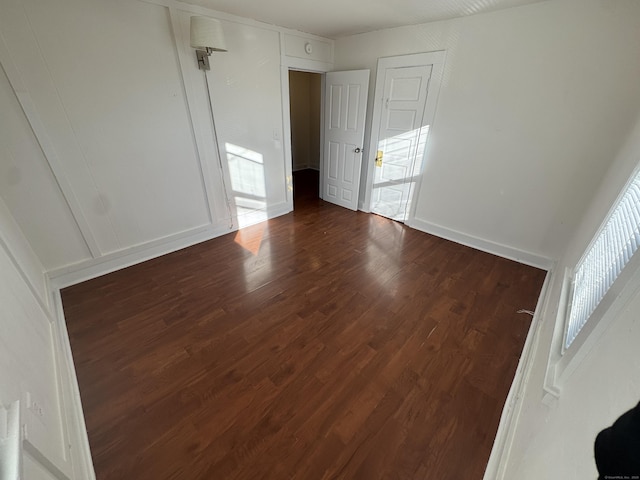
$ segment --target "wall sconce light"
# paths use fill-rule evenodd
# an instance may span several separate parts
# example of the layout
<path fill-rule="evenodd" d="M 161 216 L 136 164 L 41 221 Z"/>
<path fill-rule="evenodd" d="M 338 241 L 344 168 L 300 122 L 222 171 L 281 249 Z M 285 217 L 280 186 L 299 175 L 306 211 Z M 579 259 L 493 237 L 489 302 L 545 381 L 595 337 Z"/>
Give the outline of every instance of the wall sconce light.
<path fill-rule="evenodd" d="M 190 19 L 190 41 L 191 47 L 195 48 L 199 69 L 204 70 L 210 70 L 209 57 L 213 51 L 227 52 L 221 21 L 208 17 L 200 16 L 192 16 Z"/>
<path fill-rule="evenodd" d="M 221 23 L 220 21 L 209 17 L 199 16 L 192 16 L 190 19 L 190 43 L 191 47 L 196 49 L 196 56 L 198 63 L 198 68 L 203 71 L 206 88 L 210 116 L 213 129 L 213 140 L 217 155 L 221 173 L 222 184 L 227 206 L 229 217 L 229 228 L 233 230 L 233 215 L 231 201 L 226 183 L 225 176 L 226 176 L 217 134 L 216 123 L 213 108 L 211 91 L 207 73 L 210 69 L 209 57 L 213 51 L 226 52 L 227 50 Z"/>

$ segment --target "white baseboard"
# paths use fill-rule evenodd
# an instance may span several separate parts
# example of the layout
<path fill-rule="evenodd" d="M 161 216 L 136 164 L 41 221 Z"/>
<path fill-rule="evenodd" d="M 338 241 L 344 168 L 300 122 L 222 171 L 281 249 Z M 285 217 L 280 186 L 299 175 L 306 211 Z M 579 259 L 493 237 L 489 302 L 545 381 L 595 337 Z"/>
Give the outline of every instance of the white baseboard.
<path fill-rule="evenodd" d="M 542 323 L 541 317 L 547 309 L 548 295 L 552 284 L 553 268 L 547 274 L 537 302 L 535 312 L 525 342 L 521 356 L 501 416 L 498 428 L 483 480 L 503 480 L 522 407 L 522 401 L 533 365 L 540 327 Z"/>
<path fill-rule="evenodd" d="M 310 170 L 320 171 L 318 166 L 314 166 L 310 164 L 304 164 L 306 165 L 302 165 L 294 166 L 292 170 L 294 172 L 311 169 Z"/>
<path fill-rule="evenodd" d="M 292 210 L 291 206 L 287 202 L 284 202 L 271 206 L 267 208 L 268 219 L 272 219 L 286 214 L 291 212 Z"/>
<path fill-rule="evenodd" d="M 238 230 L 238 222 L 235 218 L 232 227 L 228 224 L 222 225 L 206 225 L 119 251 L 107 254 L 101 257 L 87 260 L 47 272 L 47 278 L 50 287 L 53 291 L 113 272 L 187 247 L 203 242 L 234 231 Z M 284 202 L 267 208 L 266 220 L 277 217 L 290 212 L 291 208 Z M 261 217 L 258 221 L 246 223 L 243 227 L 265 220 Z"/>
<path fill-rule="evenodd" d="M 433 235 L 482 251 L 548 271 L 553 266 L 553 261 L 549 258 L 483 239 L 447 228 L 418 218 L 414 218 L 406 223 L 410 227 L 424 232 Z"/>
<path fill-rule="evenodd" d="M 243 228 L 249 227 L 291 212 L 292 208 L 288 203 L 285 202 L 275 205 L 267 207 L 266 213 L 263 209 L 249 210 L 240 215 L 234 216 L 233 222 L 234 226 L 233 231 Z"/>
<path fill-rule="evenodd" d="M 70 446 L 70 461 L 74 479 L 96 480 L 90 448 L 75 368 L 60 295 L 60 289 L 51 291 L 50 300 L 53 323 L 51 330 L 53 337 L 57 378 L 61 400 L 63 408 L 64 431 Z"/>
<path fill-rule="evenodd" d="M 110 273 L 127 267 L 210 239 L 232 231 L 230 227 L 215 227 L 211 224 L 190 230 L 105 255 L 100 257 L 87 260 L 47 272 L 50 286 L 53 290 L 59 289 Z"/>

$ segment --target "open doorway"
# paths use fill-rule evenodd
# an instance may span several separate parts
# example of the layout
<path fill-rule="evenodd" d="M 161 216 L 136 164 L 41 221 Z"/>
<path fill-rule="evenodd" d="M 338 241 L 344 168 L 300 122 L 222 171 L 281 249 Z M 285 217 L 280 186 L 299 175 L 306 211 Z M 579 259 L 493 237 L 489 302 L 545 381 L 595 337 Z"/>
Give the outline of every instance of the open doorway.
<path fill-rule="evenodd" d="M 294 206 L 308 200 L 317 200 L 319 196 L 321 144 L 322 79 L 322 74 L 302 71 L 289 70 L 289 87 L 292 165 L 293 185 L 293 198 Z"/>

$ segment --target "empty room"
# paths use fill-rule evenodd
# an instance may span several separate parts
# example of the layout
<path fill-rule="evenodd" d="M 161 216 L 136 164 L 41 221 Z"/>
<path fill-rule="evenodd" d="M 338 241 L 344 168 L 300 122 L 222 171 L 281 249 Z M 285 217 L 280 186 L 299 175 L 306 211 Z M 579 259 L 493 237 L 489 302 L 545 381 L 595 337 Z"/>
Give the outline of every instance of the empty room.
<path fill-rule="evenodd" d="M 640 397 L 639 363 L 640 235 L 640 2 L 633 0 L 425 0 L 330 2 L 195 0 L 0 0 L 0 480 L 223 479 L 576 479 L 637 476 L 638 434 L 625 431 Z"/>

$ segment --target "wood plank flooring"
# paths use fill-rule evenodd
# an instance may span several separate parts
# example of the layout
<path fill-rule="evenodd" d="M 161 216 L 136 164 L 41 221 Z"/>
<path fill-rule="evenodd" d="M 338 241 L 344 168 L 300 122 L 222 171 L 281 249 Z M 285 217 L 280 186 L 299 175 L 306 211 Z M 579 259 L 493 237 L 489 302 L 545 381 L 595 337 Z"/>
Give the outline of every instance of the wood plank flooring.
<path fill-rule="evenodd" d="M 62 295 L 96 472 L 98 479 L 432 479 L 481 480 L 530 322 L 529 315 L 515 313 L 519 308 L 534 310 L 545 272 L 433 237 L 386 219 L 333 206 L 309 195 L 297 199 L 294 213 L 63 290 Z"/>

